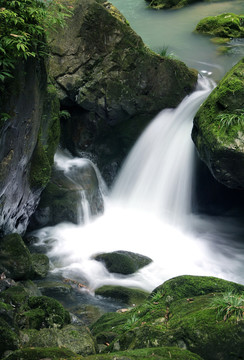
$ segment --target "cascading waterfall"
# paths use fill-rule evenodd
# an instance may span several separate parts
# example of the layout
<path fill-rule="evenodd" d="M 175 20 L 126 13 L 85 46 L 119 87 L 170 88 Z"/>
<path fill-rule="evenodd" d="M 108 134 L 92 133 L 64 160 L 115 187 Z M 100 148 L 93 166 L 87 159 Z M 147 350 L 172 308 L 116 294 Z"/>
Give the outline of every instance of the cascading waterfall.
<path fill-rule="evenodd" d="M 212 90 L 213 84 L 211 80 L 202 78 L 196 91 L 182 102 L 177 109 L 171 110 L 167 109 L 160 113 L 148 127 L 131 152 L 116 182 L 112 193 L 106 200 L 106 205 L 104 214 L 84 226 L 64 223 L 53 227 L 44 228 L 36 232 L 41 244 L 51 241 L 51 250 L 47 253 L 53 263 L 53 274 L 85 282 L 91 290 L 105 284 L 117 284 L 151 290 L 171 277 L 183 274 L 208 275 L 217 276 L 227 279 L 242 282 L 242 276 L 244 260 L 242 246 L 234 243 L 230 246 L 228 241 L 234 233 L 225 220 L 226 229 L 216 221 L 212 222 L 208 219 L 203 219 L 191 214 L 191 195 L 194 148 L 190 136 L 193 118 L 200 105 Z M 133 275 L 123 276 L 109 273 L 102 264 L 92 259 L 96 253 L 123 250 L 136 252 L 153 258 L 153 262 Z M 82 167 L 87 160 L 77 159 L 59 155 L 56 159 L 56 164 L 66 169 L 68 174 L 78 167 Z M 185 226 L 190 221 L 192 226 L 190 228 Z"/>
<path fill-rule="evenodd" d="M 213 82 L 205 78 L 200 78 L 197 89 L 192 95 L 185 98 L 177 109 L 167 109 L 162 111 L 144 133 L 139 140 L 131 152 L 115 185 L 112 196 L 118 201 L 124 202 L 131 207 L 148 209 L 152 212 L 167 218 L 176 225 L 185 223 L 185 216 L 191 214 L 191 195 L 193 172 L 193 168 L 194 146 L 190 136 L 192 126 L 193 118 L 200 105 L 212 90 L 214 86 Z"/>

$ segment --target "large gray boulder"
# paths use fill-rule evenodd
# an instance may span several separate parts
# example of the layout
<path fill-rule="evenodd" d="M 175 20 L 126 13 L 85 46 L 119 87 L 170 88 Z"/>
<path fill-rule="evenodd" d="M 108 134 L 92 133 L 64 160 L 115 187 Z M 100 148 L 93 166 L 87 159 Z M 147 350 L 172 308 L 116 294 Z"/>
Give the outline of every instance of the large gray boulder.
<path fill-rule="evenodd" d="M 74 10 L 74 15 L 68 22 L 68 26 L 53 37 L 53 41 L 50 43 L 52 55 L 50 59 L 50 72 L 55 80 L 62 106 L 70 111 L 71 119 L 63 121 L 63 144 L 68 147 L 70 151 L 77 155 L 85 151 L 93 154 L 102 172 L 106 175 L 106 170 L 116 172 L 116 168 L 145 126 L 157 112 L 164 108 L 177 106 L 184 96 L 193 90 L 197 77 L 196 72 L 188 69 L 184 63 L 166 57 L 162 57 L 154 53 L 144 45 L 143 41 L 131 28 L 126 20 L 115 7 L 106 1 L 88 0 L 86 1 L 77 1 Z"/>

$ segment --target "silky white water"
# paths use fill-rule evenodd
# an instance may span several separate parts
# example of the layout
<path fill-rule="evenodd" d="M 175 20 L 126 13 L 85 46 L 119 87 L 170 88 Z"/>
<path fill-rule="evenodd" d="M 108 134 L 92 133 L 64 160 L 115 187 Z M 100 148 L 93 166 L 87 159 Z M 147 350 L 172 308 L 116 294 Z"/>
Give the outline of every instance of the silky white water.
<path fill-rule="evenodd" d="M 242 276 L 244 260 L 243 246 L 233 240 L 233 233 L 238 233 L 228 221 L 203 219 L 191 213 L 191 197 L 194 148 L 190 136 L 194 114 L 213 88 L 213 83 L 203 77 L 196 92 L 189 96 L 174 110 L 163 110 L 148 127 L 131 152 L 115 184 L 113 191 L 105 199 L 105 211 L 103 215 L 84 225 L 77 225 L 65 223 L 39 230 L 36 234 L 40 239 L 40 243 L 49 245 L 48 255 L 52 261 L 54 274 L 86 283 L 91 291 L 104 284 L 115 284 L 151 290 L 171 277 L 186 274 L 215 276 L 243 283 Z M 124 250 L 136 252 L 150 257 L 154 262 L 130 276 L 110 274 L 101 263 L 92 259 L 96 253 Z M 76 159 L 57 154 L 55 163 L 69 171 L 75 166 L 80 167 L 85 165 L 86 160 Z"/>

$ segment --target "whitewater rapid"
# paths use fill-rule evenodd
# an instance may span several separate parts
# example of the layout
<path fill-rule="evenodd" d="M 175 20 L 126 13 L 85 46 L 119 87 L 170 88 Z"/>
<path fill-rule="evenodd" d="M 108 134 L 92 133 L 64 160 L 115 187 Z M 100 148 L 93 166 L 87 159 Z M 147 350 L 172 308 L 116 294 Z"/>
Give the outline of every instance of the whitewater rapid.
<path fill-rule="evenodd" d="M 171 277 L 185 274 L 196 275 L 210 275 L 242 283 L 244 256 L 243 246 L 236 242 L 228 243 L 233 237 L 233 230 L 228 221 L 205 219 L 193 214 L 191 210 L 192 196 L 192 182 L 194 170 L 194 148 L 190 135 L 194 116 L 200 105 L 213 89 L 214 85 L 212 81 L 202 77 L 195 92 L 184 99 L 177 109 L 165 109 L 152 122 L 135 145 L 127 159 L 110 194 L 104 198 L 105 210 L 103 215 L 82 225 L 64 223 L 39 230 L 35 234 L 40 240 L 38 245 L 48 245 L 48 255 L 52 262 L 52 273 L 63 277 L 86 283 L 91 292 L 105 284 L 126 286 L 140 288 L 150 291 Z M 93 259 L 97 253 L 116 251 L 117 250 L 131 251 L 150 257 L 153 262 L 133 275 L 127 276 L 112 274 L 107 271 L 103 264 Z M 66 161 L 73 161 L 73 166 L 82 166 L 82 159 L 65 159 L 65 155 L 57 155 L 55 161 L 58 166 L 68 169 Z"/>

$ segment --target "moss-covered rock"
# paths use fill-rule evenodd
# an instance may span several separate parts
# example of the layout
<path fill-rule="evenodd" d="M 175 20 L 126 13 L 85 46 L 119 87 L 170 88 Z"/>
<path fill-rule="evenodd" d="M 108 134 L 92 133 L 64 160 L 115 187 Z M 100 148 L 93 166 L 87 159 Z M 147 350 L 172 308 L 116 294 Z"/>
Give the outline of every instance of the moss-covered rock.
<path fill-rule="evenodd" d="M 46 255 L 42 254 L 31 254 L 32 264 L 33 271 L 35 279 L 36 278 L 44 278 L 47 276 L 49 268 L 49 259 Z"/>
<path fill-rule="evenodd" d="M 23 328 L 30 328 L 39 329 L 45 327 L 58 327 L 60 328 L 66 324 L 70 322 L 69 314 L 59 302 L 55 299 L 44 296 L 40 296 L 36 297 L 29 297 L 28 302 L 28 307 L 27 311 L 21 313 L 19 317 L 19 322 Z"/>
<path fill-rule="evenodd" d="M 171 9 L 178 9 L 197 2 L 203 1 L 205 0 L 146 0 L 146 1 L 150 2 L 149 7 L 156 9 L 166 9 L 164 10 Z"/>
<path fill-rule="evenodd" d="M 195 296 L 206 295 L 210 293 L 224 292 L 228 290 L 235 292 L 240 293 L 244 291 L 244 286 L 236 283 L 227 281 L 219 278 L 214 277 L 196 276 L 184 275 L 186 276 L 179 276 L 171 279 L 165 282 L 157 288 L 152 291 L 151 297 L 154 298 L 156 294 L 161 294 L 166 304 L 170 304 L 173 300 L 174 301 L 185 298 L 190 298 Z"/>
<path fill-rule="evenodd" d="M 126 304 L 131 306 L 133 305 L 137 305 L 141 303 L 147 298 L 149 294 L 145 291 L 138 289 L 129 288 L 121 286 L 115 286 L 105 285 L 95 290 L 95 294 L 98 295 L 108 298 L 112 298 L 120 301 Z"/>
<path fill-rule="evenodd" d="M 138 270 L 142 268 L 152 262 L 153 261 L 149 258 L 145 256 L 136 253 L 125 251 L 116 251 L 109 253 L 105 253 L 99 254 L 95 256 L 95 260 L 100 261 L 104 263 L 109 272 L 114 273 L 118 273 L 126 275 L 134 273 Z"/>
<path fill-rule="evenodd" d="M 243 354 L 244 348 L 243 338 L 244 320 L 236 321 L 236 317 L 218 316 L 218 309 L 213 300 L 224 293 L 232 290 L 238 294 L 243 294 L 244 286 L 213 277 L 181 276 L 169 280 L 155 290 L 147 301 L 135 308 L 125 313 L 105 314 L 91 327 L 93 333 L 99 344 L 108 334 L 113 328 L 113 337 L 106 351 L 137 349 L 149 347 L 175 346 L 191 351 L 206 360 L 228 360 L 232 357 L 237 358 Z"/>
<path fill-rule="evenodd" d="M 39 347 L 35 348 L 23 349 L 15 351 L 8 356 L 5 357 L 4 360 L 23 360 L 21 359 L 30 360 L 37 360 L 44 359 L 59 360 L 63 359 L 72 360 L 76 360 L 83 359 L 83 357 L 74 353 L 71 351 L 67 349 L 61 347 L 51 348 L 40 348 Z"/>
<path fill-rule="evenodd" d="M 82 202 L 85 198 L 89 205 L 89 216 L 94 217 L 103 212 L 104 208 L 103 199 L 99 186 L 99 183 L 95 169 L 91 161 L 84 159 L 84 166 L 80 167 L 74 166 L 67 175 L 65 172 L 59 169 L 53 169 L 51 180 L 42 194 L 40 202 L 36 210 L 31 219 L 30 228 L 34 228 L 34 229 L 45 226 L 52 226 L 62 222 L 71 222 L 77 224 L 83 222 L 87 219 L 82 206 Z"/>
<path fill-rule="evenodd" d="M 104 355 L 100 354 L 89 356 L 85 359 L 90 360 L 147 360 L 201 360 L 200 356 L 194 354 L 189 351 L 175 347 L 164 347 L 162 348 L 149 348 L 133 350 L 127 350 L 123 352 L 118 352 Z"/>
<path fill-rule="evenodd" d="M 14 350 L 18 348 L 18 339 L 17 335 L 11 328 L 4 320 L 0 318 L 0 357 L 2 358 L 3 354 L 4 356 L 5 351 L 12 350 Z"/>
<path fill-rule="evenodd" d="M 83 151 L 89 152 L 96 156 L 97 163 L 102 172 L 110 166 L 111 172 L 122 160 L 145 126 L 157 112 L 166 107 L 176 107 L 184 96 L 193 90 L 196 82 L 196 72 L 189 70 L 182 62 L 157 55 L 148 49 L 137 34 L 131 29 L 126 20 L 109 2 L 90 0 L 85 2 L 78 1 L 74 10 L 74 16 L 68 22 L 67 28 L 55 35 L 50 45 L 53 55 L 50 61 L 51 72 L 55 79 L 61 101 L 63 107 L 70 110 L 71 117 L 70 121 L 62 121 L 63 131 L 62 141 L 73 153 L 78 154 Z M 126 135 L 120 128 L 124 125 L 126 129 Z M 73 38 L 72 45 L 69 38 Z"/>
<path fill-rule="evenodd" d="M 225 13 L 219 15 L 207 17 L 201 20 L 197 25 L 195 31 L 200 33 L 219 37 L 224 38 L 240 38 L 244 37 L 244 15 L 238 15 L 231 13 Z"/>
<path fill-rule="evenodd" d="M 244 94 L 244 58 L 229 71 L 212 92 L 196 114 L 194 121 L 194 126 L 192 132 L 192 137 L 200 157 L 206 164 L 215 178 L 220 182 L 231 188 L 244 189 Z"/>
<path fill-rule="evenodd" d="M 15 280 L 20 280 L 29 278 L 33 275 L 32 262 L 31 255 L 28 249 L 24 243 L 20 235 L 16 234 L 11 234 L 4 237 L 0 240 L 0 272 L 4 272 L 6 276 L 11 278 Z"/>
<path fill-rule="evenodd" d="M 36 330 L 27 330 L 21 331 L 20 338 L 21 346 L 29 348 L 38 347 L 44 348 L 51 347 L 57 347 L 61 345 L 65 348 L 73 352 L 84 356 L 92 354 L 95 354 L 95 344 L 93 339 L 90 333 L 89 329 L 84 326 L 71 325 L 67 325 L 61 329 L 49 328 L 41 329 L 40 331 Z"/>

